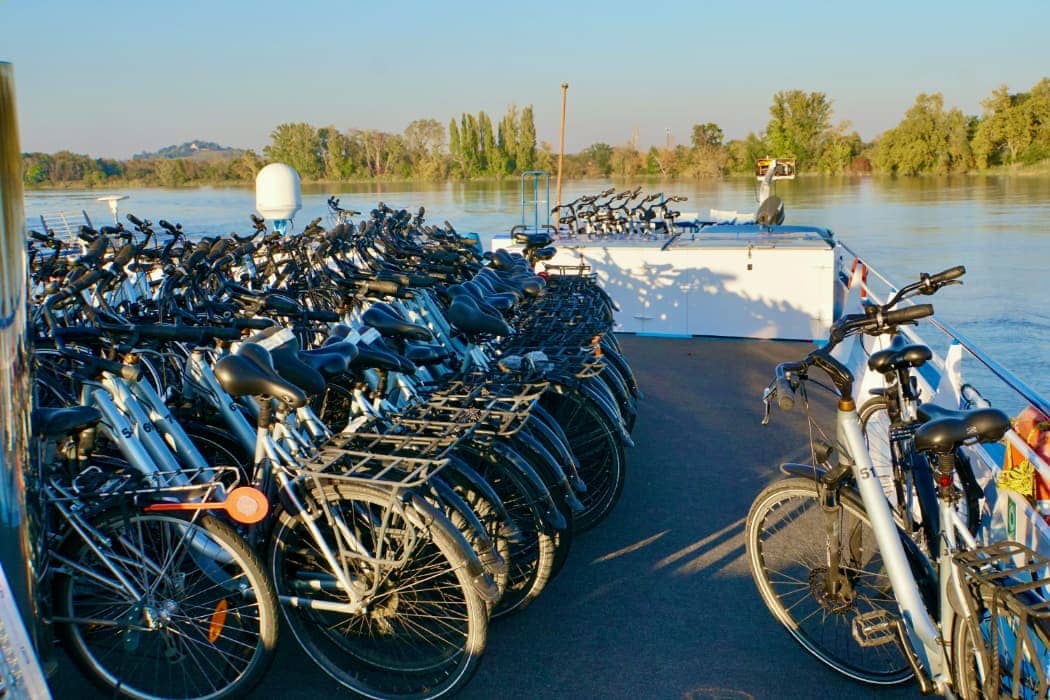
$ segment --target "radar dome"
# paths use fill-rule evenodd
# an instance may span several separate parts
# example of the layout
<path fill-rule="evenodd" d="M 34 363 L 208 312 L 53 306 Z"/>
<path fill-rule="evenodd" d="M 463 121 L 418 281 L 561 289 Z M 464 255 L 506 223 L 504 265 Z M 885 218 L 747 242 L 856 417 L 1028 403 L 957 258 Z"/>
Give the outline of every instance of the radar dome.
<path fill-rule="evenodd" d="M 301 207 L 301 189 L 300 176 L 294 168 L 282 163 L 271 163 L 260 170 L 256 178 L 256 207 L 259 214 L 267 220 L 291 220 Z"/>

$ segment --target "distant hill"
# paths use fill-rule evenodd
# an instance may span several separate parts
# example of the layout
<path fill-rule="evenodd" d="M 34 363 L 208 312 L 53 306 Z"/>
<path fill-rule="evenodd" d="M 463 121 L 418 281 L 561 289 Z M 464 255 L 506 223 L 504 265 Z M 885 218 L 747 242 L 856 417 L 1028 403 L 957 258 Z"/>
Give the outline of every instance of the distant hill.
<path fill-rule="evenodd" d="M 199 140 L 195 140 L 178 145 L 173 145 L 162 148 L 154 152 L 144 152 L 133 155 L 134 160 L 150 160 L 184 158 L 206 160 L 221 158 L 231 158 L 238 157 L 244 153 L 244 149 L 236 149 L 222 146 L 217 143 Z"/>

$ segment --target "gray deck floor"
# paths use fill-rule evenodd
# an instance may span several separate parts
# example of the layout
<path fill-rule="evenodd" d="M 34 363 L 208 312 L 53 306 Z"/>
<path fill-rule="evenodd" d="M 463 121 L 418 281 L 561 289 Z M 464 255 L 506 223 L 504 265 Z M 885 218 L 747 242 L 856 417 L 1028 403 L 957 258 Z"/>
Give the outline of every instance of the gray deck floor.
<path fill-rule="evenodd" d="M 565 569 L 532 606 L 510 619 L 493 622 L 482 668 L 460 698 L 673 698 L 682 700 L 768 698 L 911 698 L 919 695 L 913 685 L 897 689 L 871 689 L 844 679 L 807 655 L 772 619 L 754 590 L 744 555 L 742 528 L 751 501 L 760 489 L 778 477 L 778 463 L 803 459 L 807 452 L 801 416 L 777 413 L 771 426 L 762 428 L 760 394 L 777 362 L 798 358 L 806 351 L 802 344 L 752 341 L 625 338 L 621 342 L 645 393 L 634 435 L 638 447 L 628 451 L 629 474 L 622 501 L 612 515 L 596 529 L 577 538 Z M 285 699 L 351 696 L 311 664 L 286 635 L 273 670 L 252 697 Z M 53 682 L 56 698 L 91 696 L 75 670 L 65 668 Z"/>

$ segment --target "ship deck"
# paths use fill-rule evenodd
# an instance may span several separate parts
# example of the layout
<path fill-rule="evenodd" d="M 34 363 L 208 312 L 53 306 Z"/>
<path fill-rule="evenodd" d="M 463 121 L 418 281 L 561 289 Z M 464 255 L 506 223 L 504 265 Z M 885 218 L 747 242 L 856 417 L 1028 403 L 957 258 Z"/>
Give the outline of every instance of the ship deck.
<path fill-rule="evenodd" d="M 458 698 L 649 698 L 710 699 L 851 697 L 856 698 L 918 698 L 915 685 L 890 690 L 869 688 L 844 679 L 809 656 L 773 621 L 754 589 L 744 552 L 743 527 L 750 502 L 760 489 L 777 478 L 779 462 L 806 460 L 805 426 L 801 415 L 776 412 L 772 425 L 763 428 L 760 396 L 776 363 L 800 357 L 808 346 L 799 343 L 721 339 L 662 339 L 625 336 L 620 341 L 644 392 L 634 436 L 637 446 L 628 451 L 628 477 L 622 501 L 606 521 L 575 539 L 567 566 L 533 605 L 511 618 L 492 622 L 487 651 L 478 674 Z M 283 699 L 351 696 L 313 665 L 286 634 L 273 669 L 253 696 Z M 63 668 L 51 681 L 55 697 L 91 697 L 77 671 Z"/>

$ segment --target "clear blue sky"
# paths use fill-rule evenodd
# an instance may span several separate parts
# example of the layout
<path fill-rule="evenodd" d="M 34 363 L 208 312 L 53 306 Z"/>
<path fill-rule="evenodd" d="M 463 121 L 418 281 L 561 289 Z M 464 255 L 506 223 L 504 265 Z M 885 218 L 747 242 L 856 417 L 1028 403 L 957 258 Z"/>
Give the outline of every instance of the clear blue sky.
<path fill-rule="evenodd" d="M 414 118 L 433 117 L 444 123 L 464 110 L 500 116 L 509 104 L 534 104 L 539 139 L 557 143 L 561 82 L 570 83 L 566 150 L 573 152 L 593 142 L 625 143 L 637 128 L 642 146 L 662 142 L 669 127 L 676 142 L 687 142 L 692 123 L 716 121 L 731 139 L 765 127 L 771 95 L 786 88 L 825 92 L 834 102 L 836 120 L 849 120 L 866 140 L 895 124 L 919 92 L 942 92 L 948 105 L 979 114 L 981 100 L 1002 82 L 1021 92 L 1050 72 L 1050 0 L 1012 1 L 751 2 L 620 2 L 382 1 L 155 0 L 115 1 L 0 0 L 0 60 L 15 63 L 23 151 L 67 149 L 115 158 L 196 138 L 238 147 L 262 148 L 273 125 L 287 121 L 400 132 Z"/>

